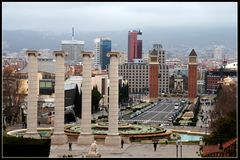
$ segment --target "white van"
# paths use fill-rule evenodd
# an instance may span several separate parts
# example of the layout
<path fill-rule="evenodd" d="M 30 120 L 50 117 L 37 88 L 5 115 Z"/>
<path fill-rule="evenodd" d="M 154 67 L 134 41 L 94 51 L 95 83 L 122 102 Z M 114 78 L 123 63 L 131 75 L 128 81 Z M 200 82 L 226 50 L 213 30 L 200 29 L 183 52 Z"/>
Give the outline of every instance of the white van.
<path fill-rule="evenodd" d="M 175 103 L 174 109 L 177 110 L 179 107 L 179 103 Z"/>

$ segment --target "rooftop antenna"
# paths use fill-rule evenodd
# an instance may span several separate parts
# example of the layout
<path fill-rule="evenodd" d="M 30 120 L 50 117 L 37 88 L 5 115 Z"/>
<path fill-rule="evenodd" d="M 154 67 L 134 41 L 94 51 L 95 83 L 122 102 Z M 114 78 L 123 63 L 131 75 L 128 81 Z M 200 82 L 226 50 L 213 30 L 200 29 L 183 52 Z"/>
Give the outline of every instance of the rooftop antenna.
<path fill-rule="evenodd" d="M 72 27 L 72 40 L 74 40 L 74 27 Z"/>

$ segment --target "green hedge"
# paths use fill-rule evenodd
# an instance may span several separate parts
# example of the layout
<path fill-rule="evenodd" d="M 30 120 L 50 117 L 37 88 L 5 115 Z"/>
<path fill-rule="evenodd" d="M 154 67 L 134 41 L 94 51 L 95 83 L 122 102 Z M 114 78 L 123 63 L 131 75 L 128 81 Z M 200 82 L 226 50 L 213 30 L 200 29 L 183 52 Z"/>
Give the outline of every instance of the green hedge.
<path fill-rule="evenodd" d="M 180 123 L 178 122 L 173 122 L 173 125 L 180 125 Z"/>
<path fill-rule="evenodd" d="M 3 157 L 49 157 L 51 142 L 51 140 L 49 139 L 36 139 L 19 137 L 7 136 L 3 136 Z"/>
<path fill-rule="evenodd" d="M 176 122 L 180 122 L 178 121 L 183 120 L 183 118 L 178 118 L 174 121 Z"/>
<path fill-rule="evenodd" d="M 190 126 L 196 126 L 196 122 L 191 122 L 187 124 Z"/>

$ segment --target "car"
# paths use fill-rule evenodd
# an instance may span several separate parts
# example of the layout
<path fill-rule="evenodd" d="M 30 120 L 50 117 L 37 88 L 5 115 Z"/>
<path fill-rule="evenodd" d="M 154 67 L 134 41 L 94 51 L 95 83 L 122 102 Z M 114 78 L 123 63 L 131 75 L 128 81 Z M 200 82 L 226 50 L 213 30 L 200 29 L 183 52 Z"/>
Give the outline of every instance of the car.
<path fill-rule="evenodd" d="M 164 127 L 165 125 L 166 124 L 161 124 L 160 127 Z"/>

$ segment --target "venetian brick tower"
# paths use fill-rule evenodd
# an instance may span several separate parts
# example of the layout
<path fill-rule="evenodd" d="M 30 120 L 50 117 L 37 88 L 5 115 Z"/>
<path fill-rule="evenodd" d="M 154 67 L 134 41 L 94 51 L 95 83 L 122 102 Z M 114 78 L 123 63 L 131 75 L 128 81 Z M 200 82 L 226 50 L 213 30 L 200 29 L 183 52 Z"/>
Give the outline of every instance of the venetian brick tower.
<path fill-rule="evenodd" d="M 83 72 L 82 93 L 82 113 L 81 128 L 81 132 L 79 137 L 78 138 L 78 144 L 88 145 L 94 142 L 94 137 L 92 133 L 91 126 L 91 103 L 92 105 L 91 98 L 91 92 L 92 88 L 91 83 L 91 75 L 92 57 L 94 56 L 92 52 L 82 52 L 83 68 Z"/>
<path fill-rule="evenodd" d="M 55 109 L 54 124 L 54 130 L 53 134 L 51 138 L 51 143 L 57 145 L 59 145 L 67 143 L 68 139 L 64 132 L 64 80 L 65 76 L 64 61 L 65 55 L 64 51 L 54 51 L 53 54 L 54 54 L 56 58 L 55 77 L 55 106 L 54 111 Z"/>
<path fill-rule="evenodd" d="M 189 101 L 193 102 L 193 101 L 197 96 L 197 55 L 194 49 L 193 48 L 190 54 L 189 55 L 188 75 L 188 97 Z"/>
<path fill-rule="evenodd" d="M 37 58 L 40 54 L 37 51 L 33 50 L 27 50 L 26 52 L 28 56 L 29 63 L 28 64 L 28 95 L 27 100 L 28 98 L 27 117 L 27 130 L 24 136 L 24 137 L 39 138 L 41 138 L 40 137 L 37 131 L 37 111 L 38 91 L 38 67 Z"/>
<path fill-rule="evenodd" d="M 158 81 L 159 65 L 158 58 L 157 54 L 153 54 L 148 57 L 150 57 L 149 66 L 149 97 L 150 101 L 156 101 L 158 98 L 158 92 L 159 94 L 158 90 L 159 86 L 158 88 Z"/>
<path fill-rule="evenodd" d="M 119 110 L 118 103 L 119 90 L 118 87 L 119 82 L 118 65 L 120 55 L 119 52 L 109 52 L 108 55 L 110 57 L 109 76 L 110 80 L 110 84 L 109 89 L 110 89 L 109 94 L 109 108 L 108 123 L 109 121 L 108 128 L 108 133 L 105 139 L 105 143 L 106 145 L 120 147 L 121 141 L 121 137 L 119 136 L 118 127 L 118 108 Z"/>

